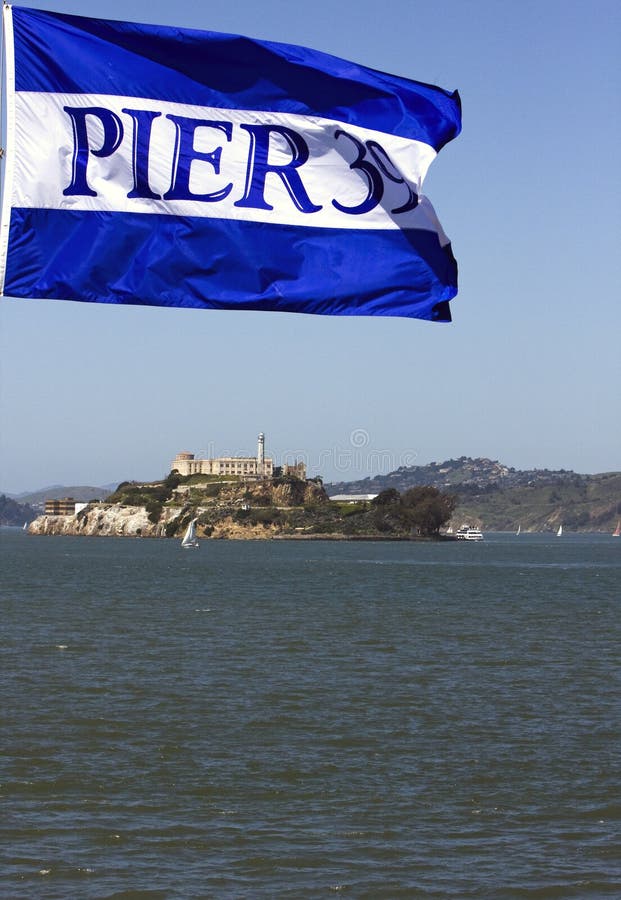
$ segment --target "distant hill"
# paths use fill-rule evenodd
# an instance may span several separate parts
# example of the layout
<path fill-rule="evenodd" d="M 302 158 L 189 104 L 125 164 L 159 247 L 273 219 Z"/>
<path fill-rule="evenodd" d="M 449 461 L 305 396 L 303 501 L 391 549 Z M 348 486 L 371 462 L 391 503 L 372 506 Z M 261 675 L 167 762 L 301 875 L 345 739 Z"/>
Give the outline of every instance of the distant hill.
<path fill-rule="evenodd" d="M 0 493 L 0 525 L 23 526 L 24 523 L 33 521 L 39 513 L 28 504 L 23 504 Z"/>
<path fill-rule="evenodd" d="M 489 459 L 462 457 L 422 466 L 401 467 L 393 472 L 357 481 L 326 484 L 325 489 L 330 496 L 345 493 L 378 493 L 389 488 L 395 488 L 401 492 L 415 486 L 430 485 L 455 494 L 459 501 L 452 525 L 461 525 L 465 520 L 489 530 L 514 530 L 520 525 L 523 530 L 542 531 L 554 529 L 561 523 L 567 531 L 612 531 L 621 515 L 621 473 L 616 472 L 593 475 L 584 475 L 566 470 L 518 470 Z"/>
<path fill-rule="evenodd" d="M 107 498 L 112 491 L 109 486 L 105 487 L 81 486 L 73 486 L 53 485 L 29 493 L 27 492 L 12 497 L 15 501 L 41 507 L 46 499 L 58 499 L 66 497 L 72 497 L 78 502 L 88 502 L 99 499 L 103 500 Z"/>

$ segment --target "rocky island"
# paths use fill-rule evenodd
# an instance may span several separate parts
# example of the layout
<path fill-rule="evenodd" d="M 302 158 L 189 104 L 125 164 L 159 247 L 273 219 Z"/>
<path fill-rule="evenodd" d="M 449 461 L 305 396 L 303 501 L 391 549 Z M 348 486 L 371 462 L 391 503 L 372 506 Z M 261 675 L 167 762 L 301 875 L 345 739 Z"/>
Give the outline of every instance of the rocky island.
<path fill-rule="evenodd" d="M 104 501 L 85 504 L 74 515 L 42 515 L 29 525 L 30 534 L 151 537 L 156 538 L 179 538 L 194 518 L 198 538 L 225 539 L 389 539 L 398 540 L 439 538 L 440 529 L 450 519 L 454 506 L 454 498 L 431 487 L 419 487 L 401 494 L 393 488 L 383 492 L 373 499 L 341 502 L 330 500 L 320 478 L 309 479 L 280 474 L 249 480 L 242 476 L 193 474 L 181 475 L 175 471 L 162 481 L 145 483 L 124 482 Z"/>

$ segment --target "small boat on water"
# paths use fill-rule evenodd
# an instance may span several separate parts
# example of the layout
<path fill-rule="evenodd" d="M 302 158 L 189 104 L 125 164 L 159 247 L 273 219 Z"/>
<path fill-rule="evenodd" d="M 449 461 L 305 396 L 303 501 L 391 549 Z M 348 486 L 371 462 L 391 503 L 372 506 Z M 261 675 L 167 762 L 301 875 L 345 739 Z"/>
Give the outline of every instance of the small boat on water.
<path fill-rule="evenodd" d="M 516 536 L 519 536 L 521 532 L 521 524 L 519 524 L 518 527 L 516 534 Z"/>
<path fill-rule="evenodd" d="M 193 519 L 189 524 L 181 543 L 181 547 L 184 549 L 197 549 L 199 546 L 199 542 L 196 536 L 196 519 Z"/>
<path fill-rule="evenodd" d="M 463 525 L 455 534 L 456 540 L 473 541 L 482 541 L 484 540 L 482 532 L 477 528 L 471 527 L 467 525 Z"/>
<path fill-rule="evenodd" d="M 621 537 L 621 519 L 617 522 L 617 526 L 615 530 L 612 535 L 614 537 Z"/>
<path fill-rule="evenodd" d="M 563 534 L 563 528 L 562 524 L 560 524 L 557 533 L 556 537 L 561 537 Z"/>

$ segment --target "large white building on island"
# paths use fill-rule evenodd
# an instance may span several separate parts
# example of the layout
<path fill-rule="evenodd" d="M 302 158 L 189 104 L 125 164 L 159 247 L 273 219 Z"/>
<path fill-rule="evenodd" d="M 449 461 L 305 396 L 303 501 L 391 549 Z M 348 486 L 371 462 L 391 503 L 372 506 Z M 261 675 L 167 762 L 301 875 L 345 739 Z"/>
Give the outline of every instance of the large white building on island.
<path fill-rule="evenodd" d="M 265 435 L 261 432 L 258 436 L 256 457 L 222 457 L 206 459 L 197 459 L 194 454 L 187 451 L 183 451 L 177 454 L 171 465 L 171 471 L 176 470 L 181 475 L 185 476 L 197 474 L 204 475 L 213 475 L 222 477 L 231 476 L 246 478 L 252 480 L 264 478 L 272 478 L 274 474 L 274 468 L 273 459 L 265 456 Z M 298 463 L 291 465 L 283 465 L 281 474 L 303 479 L 306 477 L 305 467 L 303 463 Z"/>

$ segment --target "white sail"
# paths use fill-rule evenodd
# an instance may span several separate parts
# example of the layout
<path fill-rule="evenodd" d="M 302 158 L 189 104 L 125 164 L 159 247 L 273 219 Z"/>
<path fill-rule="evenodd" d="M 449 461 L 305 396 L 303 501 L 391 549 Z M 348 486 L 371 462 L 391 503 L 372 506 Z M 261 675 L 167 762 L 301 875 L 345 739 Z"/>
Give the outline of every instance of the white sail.
<path fill-rule="evenodd" d="M 181 544 L 184 549 L 192 548 L 196 548 L 200 545 L 196 536 L 196 531 L 195 527 L 196 519 L 193 519 L 189 524 Z"/>
<path fill-rule="evenodd" d="M 557 537 L 558 537 L 562 536 L 563 532 L 563 528 L 562 524 L 560 524 L 557 533 Z"/>
<path fill-rule="evenodd" d="M 521 532 L 521 524 L 519 524 L 518 527 L 516 534 L 516 536 L 519 536 Z"/>

